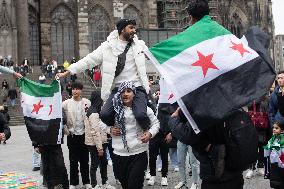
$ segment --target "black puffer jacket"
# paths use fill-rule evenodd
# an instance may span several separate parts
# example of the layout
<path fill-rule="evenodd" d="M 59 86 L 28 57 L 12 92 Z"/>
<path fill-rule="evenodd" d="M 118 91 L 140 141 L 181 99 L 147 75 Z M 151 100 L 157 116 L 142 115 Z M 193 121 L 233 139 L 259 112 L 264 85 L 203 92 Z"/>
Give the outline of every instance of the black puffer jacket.
<path fill-rule="evenodd" d="M 3 114 L 4 113 L 0 113 L 0 133 L 4 133 L 7 141 L 10 137 L 11 135 L 10 127 L 9 129 L 8 123 Z"/>
<path fill-rule="evenodd" d="M 225 144 L 224 127 L 220 126 L 221 125 L 214 126 L 198 134 L 194 132 L 190 125 L 183 116 L 180 115 L 179 117 L 172 117 L 169 121 L 169 125 L 172 130 L 172 135 L 183 143 L 187 144 L 192 146 L 194 154 L 200 163 L 200 178 L 204 181 L 212 183 L 219 183 L 228 182 L 235 179 L 242 178 L 242 171 L 233 172 L 226 169 L 226 163 L 230 163 L 225 161 Z M 208 152 L 204 149 L 210 144 L 212 144 Z"/>

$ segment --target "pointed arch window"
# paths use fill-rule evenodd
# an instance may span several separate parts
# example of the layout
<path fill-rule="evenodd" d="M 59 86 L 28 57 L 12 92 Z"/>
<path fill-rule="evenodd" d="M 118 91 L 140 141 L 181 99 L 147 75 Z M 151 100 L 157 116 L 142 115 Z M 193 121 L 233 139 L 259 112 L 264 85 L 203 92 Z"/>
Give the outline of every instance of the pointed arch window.
<path fill-rule="evenodd" d="M 241 38 L 243 33 L 243 30 L 242 21 L 238 14 L 236 13 L 234 13 L 231 20 L 232 20 L 230 24 L 230 28 L 231 32 L 239 38 Z"/>
<path fill-rule="evenodd" d="M 51 33 L 51 45 L 52 59 L 57 60 L 58 64 L 62 64 L 66 60 L 71 60 L 75 53 L 75 44 L 74 40 L 75 36 L 75 19 L 71 12 L 68 8 L 63 5 L 59 5 L 53 12 L 52 14 Z"/>
<path fill-rule="evenodd" d="M 38 65 L 40 64 L 39 55 L 39 40 L 38 23 L 38 14 L 34 8 L 30 7 L 29 8 L 29 32 L 30 50 L 30 57 L 28 57 L 33 65 Z"/>
<path fill-rule="evenodd" d="M 106 40 L 110 32 L 111 27 L 110 24 L 111 23 L 110 20 L 108 13 L 100 6 L 96 6 L 90 10 L 89 15 L 88 21 L 89 23 L 89 35 L 90 41 L 89 50 L 92 51 L 96 49 L 100 44 Z"/>
<path fill-rule="evenodd" d="M 142 23 L 140 15 L 138 9 L 132 5 L 129 5 L 124 11 L 124 17 L 130 19 L 135 19 L 136 21 L 137 26 L 135 27 L 140 28 L 144 27 L 143 26 L 143 23 Z"/>

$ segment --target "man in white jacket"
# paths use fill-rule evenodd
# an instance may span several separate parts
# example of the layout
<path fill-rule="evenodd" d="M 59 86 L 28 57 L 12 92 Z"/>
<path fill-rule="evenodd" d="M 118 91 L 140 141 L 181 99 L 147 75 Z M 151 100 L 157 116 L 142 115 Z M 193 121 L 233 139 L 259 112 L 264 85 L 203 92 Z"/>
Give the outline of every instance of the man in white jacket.
<path fill-rule="evenodd" d="M 147 49 L 144 41 L 138 39 L 135 34 L 136 32 L 135 26 L 136 24 L 135 20 L 121 19 L 117 24 L 117 29 L 110 33 L 106 41 L 101 44 L 98 48 L 76 63 L 71 65 L 66 72 L 57 74 L 60 77 L 65 77 L 69 74 L 76 74 L 83 72 L 87 69 L 91 69 L 96 66 L 101 66 L 102 76 L 102 81 L 101 96 L 105 103 L 102 109 L 100 117 L 103 122 L 107 125 L 110 126 L 114 125 L 114 109 L 112 103 L 113 97 L 121 83 L 125 81 L 132 81 L 135 85 L 137 91 L 133 105 L 133 112 L 138 123 L 142 126 L 143 130 L 147 130 L 150 124 L 150 120 L 147 115 L 147 95 L 149 92 L 149 88 L 148 79 L 146 73 L 145 57 L 143 52 Z"/>

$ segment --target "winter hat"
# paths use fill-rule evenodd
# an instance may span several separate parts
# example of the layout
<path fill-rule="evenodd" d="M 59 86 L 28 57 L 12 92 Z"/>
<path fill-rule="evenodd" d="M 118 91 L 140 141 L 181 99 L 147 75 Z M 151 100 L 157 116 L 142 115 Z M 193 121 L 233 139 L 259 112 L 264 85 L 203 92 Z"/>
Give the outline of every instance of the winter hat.
<path fill-rule="evenodd" d="M 136 25 L 136 21 L 133 19 L 122 19 L 118 21 L 116 25 L 119 35 L 126 26 L 131 24 L 132 25 Z"/>

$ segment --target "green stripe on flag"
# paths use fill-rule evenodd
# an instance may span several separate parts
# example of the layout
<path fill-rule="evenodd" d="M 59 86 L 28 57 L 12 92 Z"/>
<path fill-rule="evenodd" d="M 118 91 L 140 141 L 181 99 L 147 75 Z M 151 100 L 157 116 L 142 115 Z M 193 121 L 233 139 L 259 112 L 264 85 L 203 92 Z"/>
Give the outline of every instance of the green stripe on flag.
<path fill-rule="evenodd" d="M 213 20 L 212 20 L 209 15 L 205 16 L 199 21 L 184 31 L 170 38 L 155 45 L 151 48 L 150 49 L 151 53 L 153 54 L 160 64 L 162 64 L 171 58 L 177 55 L 183 51 L 203 41 L 211 39 L 220 36 L 230 34 L 232 33 L 226 29 Z"/>
<path fill-rule="evenodd" d="M 59 92 L 59 82 L 55 80 L 49 85 L 37 83 L 33 81 L 23 77 L 19 79 L 18 78 L 17 83 L 20 88 L 20 91 L 27 94 L 31 96 L 38 97 L 51 97 L 55 95 L 53 94 Z"/>

